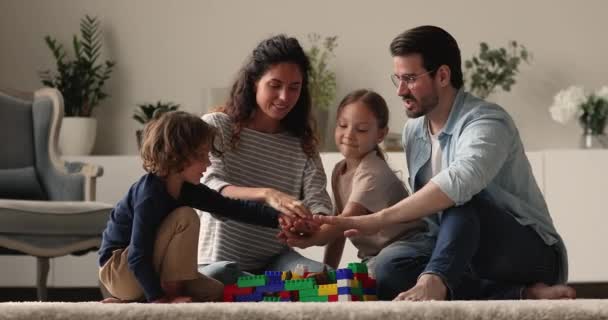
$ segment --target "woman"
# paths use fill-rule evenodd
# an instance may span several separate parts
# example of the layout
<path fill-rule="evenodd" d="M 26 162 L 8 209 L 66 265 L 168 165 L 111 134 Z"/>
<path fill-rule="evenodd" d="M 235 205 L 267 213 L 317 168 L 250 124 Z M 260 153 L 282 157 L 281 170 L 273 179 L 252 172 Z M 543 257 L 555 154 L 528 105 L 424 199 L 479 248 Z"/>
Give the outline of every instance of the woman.
<path fill-rule="evenodd" d="M 219 191 L 226 197 L 262 201 L 280 211 L 290 211 L 297 213 L 330 214 L 331 210 L 331 201 L 326 191 L 326 179 L 318 151 L 311 116 L 311 100 L 308 85 L 309 60 L 296 39 L 280 35 L 262 41 L 254 50 L 232 86 L 228 103 L 217 112 L 205 115 L 203 119 L 217 128 L 219 132 L 216 142 L 224 154 L 220 157 L 211 157 L 211 164 L 202 182 Z M 279 230 L 252 226 L 231 221 L 224 221 L 207 213 L 202 213 L 198 260 L 200 272 L 226 283 L 234 283 L 243 271 L 256 274 L 268 270 L 291 270 L 298 264 L 306 264 L 311 272 L 323 270 L 324 264 L 302 257 L 275 237 Z"/>

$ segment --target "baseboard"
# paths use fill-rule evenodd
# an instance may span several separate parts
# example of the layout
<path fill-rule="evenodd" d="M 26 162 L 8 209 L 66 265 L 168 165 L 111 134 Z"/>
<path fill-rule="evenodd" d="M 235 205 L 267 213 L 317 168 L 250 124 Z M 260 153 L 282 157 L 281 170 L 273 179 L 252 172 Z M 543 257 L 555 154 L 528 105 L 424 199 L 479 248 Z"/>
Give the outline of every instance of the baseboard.
<path fill-rule="evenodd" d="M 59 302 L 71 302 L 98 301 L 102 300 L 102 295 L 98 287 L 83 287 L 75 288 L 72 287 L 68 288 L 48 288 L 48 301 Z M 568 284 L 577 290 L 577 298 L 586 299 L 608 299 L 608 283 L 604 282 L 602 283 L 572 283 Z M 19 301 L 36 301 L 36 289 L 32 287 L 0 287 L 0 302 Z"/>
<path fill-rule="evenodd" d="M 48 301 L 57 302 L 73 302 L 96 301 L 102 300 L 102 295 L 98 287 L 66 287 L 64 288 L 48 288 Z M 37 301 L 36 288 L 30 287 L 0 287 L 0 302 L 19 301 Z"/>

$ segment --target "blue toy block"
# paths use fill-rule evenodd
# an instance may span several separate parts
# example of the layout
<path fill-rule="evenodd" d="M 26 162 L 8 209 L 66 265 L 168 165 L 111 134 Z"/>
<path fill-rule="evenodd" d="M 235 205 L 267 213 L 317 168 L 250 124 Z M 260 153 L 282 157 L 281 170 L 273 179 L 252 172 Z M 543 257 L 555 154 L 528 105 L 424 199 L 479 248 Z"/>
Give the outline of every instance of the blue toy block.
<path fill-rule="evenodd" d="M 284 282 L 280 281 L 276 282 L 272 282 L 268 283 L 264 286 L 260 286 L 255 288 L 255 292 L 267 293 L 271 293 L 283 291 L 285 290 L 285 287 Z"/>
<path fill-rule="evenodd" d="M 376 295 L 377 293 L 376 288 L 363 288 L 363 291 L 364 295 Z"/>
<path fill-rule="evenodd" d="M 265 273 L 264 273 L 268 279 L 270 281 L 278 279 L 279 281 L 281 280 L 282 272 L 280 271 L 265 271 Z"/>
<path fill-rule="evenodd" d="M 349 287 L 339 287 L 338 290 L 338 295 L 350 295 L 351 293 L 351 288 Z"/>
<path fill-rule="evenodd" d="M 235 301 L 238 302 L 258 302 L 263 300 L 263 296 L 262 293 L 256 292 L 254 292 L 254 293 L 246 295 L 239 295 L 235 296 Z"/>
<path fill-rule="evenodd" d="M 344 268 L 346 269 L 340 269 L 336 270 L 336 280 L 343 279 L 353 279 L 353 274 L 352 270 L 348 269 Z"/>

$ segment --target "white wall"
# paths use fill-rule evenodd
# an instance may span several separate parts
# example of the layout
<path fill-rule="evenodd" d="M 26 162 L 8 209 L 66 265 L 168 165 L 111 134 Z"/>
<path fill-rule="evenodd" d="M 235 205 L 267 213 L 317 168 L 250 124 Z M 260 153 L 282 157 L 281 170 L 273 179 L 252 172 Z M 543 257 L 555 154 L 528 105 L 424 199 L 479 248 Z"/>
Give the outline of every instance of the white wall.
<path fill-rule="evenodd" d="M 206 110 L 205 88 L 227 86 L 246 57 L 260 40 L 272 34 L 285 33 L 298 37 L 304 44 L 306 33 L 313 32 L 340 36 L 334 66 L 338 80 L 338 99 L 354 88 L 367 87 L 380 91 L 392 107 L 391 131 L 398 132 L 406 119 L 388 76 L 393 71 L 387 47 L 394 36 L 408 28 L 423 24 L 434 24 L 446 28 L 459 42 L 464 58 L 470 57 L 482 40 L 494 45 L 504 45 L 509 40 L 514 39 L 526 45 L 535 57 L 532 65 L 523 67 L 517 83 L 511 93 L 494 95 L 491 99 L 503 105 L 515 118 L 528 150 L 576 147 L 581 130 L 573 123 L 565 127 L 551 121 L 547 109 L 557 91 L 572 84 L 580 84 L 592 90 L 608 83 L 608 43 L 606 39 L 608 2 L 600 0 L 576 1 L 520 0 L 502 2 L 488 1 L 324 1 L 320 0 L 296 1 L 263 0 L 257 1 L 216 0 L 166 1 L 157 0 L 107 1 L 79 0 L 0 0 L 0 87 L 33 90 L 41 86 L 36 71 L 54 67 L 50 52 L 44 45 L 43 36 L 49 34 L 68 44 L 72 34 L 77 33 L 79 20 L 85 13 L 101 17 L 105 37 L 104 53 L 118 62 L 107 89 L 112 96 L 95 111 L 100 125 L 94 154 L 133 154 L 136 150 L 134 132 L 139 125 L 130 118 L 136 103 L 161 99 L 180 103 L 189 111 L 200 113 Z"/>

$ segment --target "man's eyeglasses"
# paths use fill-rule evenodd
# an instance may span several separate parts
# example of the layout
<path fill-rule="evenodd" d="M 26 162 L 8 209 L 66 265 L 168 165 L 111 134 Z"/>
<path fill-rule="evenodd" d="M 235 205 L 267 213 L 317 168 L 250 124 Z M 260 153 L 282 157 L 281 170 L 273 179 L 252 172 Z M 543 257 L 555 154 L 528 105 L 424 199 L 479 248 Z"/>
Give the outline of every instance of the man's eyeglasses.
<path fill-rule="evenodd" d="M 435 71 L 436 70 L 432 70 L 417 75 L 413 75 L 411 74 L 399 76 L 400 75 L 392 74 L 390 77 L 392 82 L 397 88 L 400 86 L 401 82 L 404 82 L 408 87 L 412 87 L 415 84 L 417 79 L 422 76 L 431 73 Z"/>

